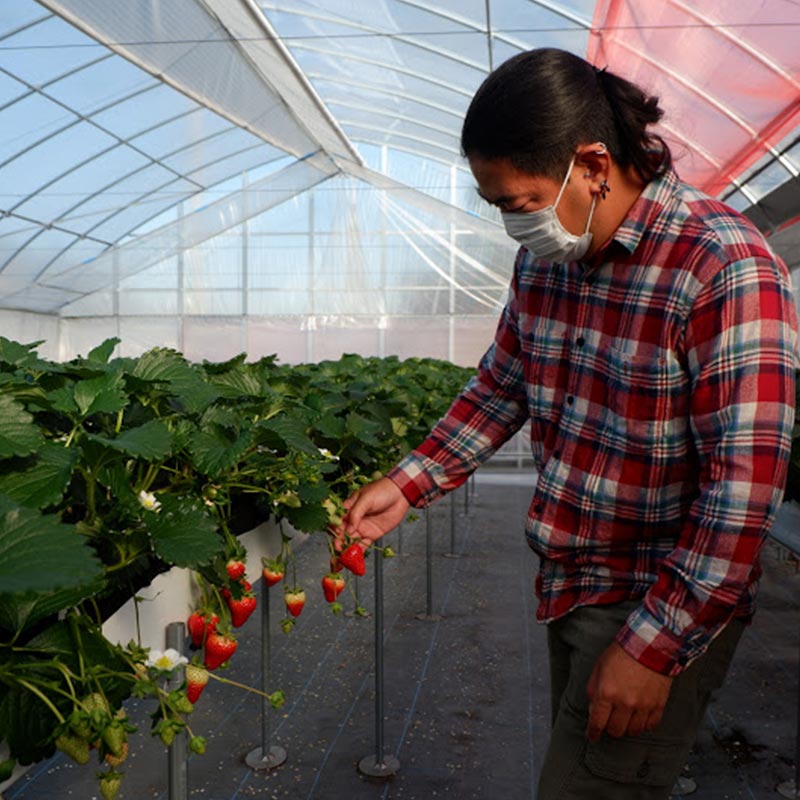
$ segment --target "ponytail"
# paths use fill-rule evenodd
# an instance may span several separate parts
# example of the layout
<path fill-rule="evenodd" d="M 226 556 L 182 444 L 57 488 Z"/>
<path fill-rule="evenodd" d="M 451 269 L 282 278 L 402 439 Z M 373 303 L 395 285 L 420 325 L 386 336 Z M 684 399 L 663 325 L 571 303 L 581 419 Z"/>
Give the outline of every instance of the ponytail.
<path fill-rule="evenodd" d="M 486 159 L 508 158 L 518 170 L 559 179 L 578 145 L 598 141 L 604 142 L 613 158 L 622 169 L 633 167 L 645 183 L 667 171 L 673 164 L 669 147 L 662 138 L 647 129 L 664 116 L 657 100 L 632 83 L 604 69 L 599 70 L 581 58 L 562 50 L 543 48 L 519 54 L 504 63 L 487 77 L 474 96 L 464 120 L 461 141 L 462 153 L 468 157 L 473 155 Z"/>

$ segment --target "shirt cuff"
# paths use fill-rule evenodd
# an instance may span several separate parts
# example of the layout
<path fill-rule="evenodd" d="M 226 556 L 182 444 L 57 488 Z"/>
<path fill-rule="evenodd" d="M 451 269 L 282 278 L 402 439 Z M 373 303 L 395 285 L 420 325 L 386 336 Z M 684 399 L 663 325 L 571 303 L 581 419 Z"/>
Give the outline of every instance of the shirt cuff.
<path fill-rule="evenodd" d="M 659 673 L 672 677 L 676 676 L 688 667 L 691 662 L 705 651 L 709 637 L 703 629 L 697 629 L 687 636 L 681 636 L 666 627 L 643 603 L 629 617 L 617 635 L 616 640 L 626 652 L 643 665 Z"/>
<path fill-rule="evenodd" d="M 387 473 L 387 477 L 391 479 L 400 489 L 410 504 L 416 508 L 424 508 L 444 494 L 431 471 L 430 466 L 441 468 L 439 465 L 415 451 L 412 451 Z"/>

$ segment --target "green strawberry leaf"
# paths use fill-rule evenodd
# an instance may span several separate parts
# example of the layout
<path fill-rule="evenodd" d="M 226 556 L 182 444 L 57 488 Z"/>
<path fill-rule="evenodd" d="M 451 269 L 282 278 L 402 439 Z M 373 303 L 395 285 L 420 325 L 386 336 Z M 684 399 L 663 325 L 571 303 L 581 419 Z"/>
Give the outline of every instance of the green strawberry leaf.
<path fill-rule="evenodd" d="M 73 390 L 75 402 L 82 416 L 87 417 L 98 412 L 114 413 L 124 409 L 128 404 L 129 400 L 122 386 L 122 374 L 118 372 L 112 372 L 99 377 L 80 381 L 75 384 Z"/>
<path fill-rule="evenodd" d="M 103 576 L 76 589 L 66 589 L 38 594 L 8 594 L 0 595 L 0 628 L 15 632 L 30 628 L 40 621 L 58 613 L 59 611 L 73 607 L 85 599 L 100 594 L 105 584 Z"/>
<path fill-rule="evenodd" d="M 27 412 L 22 406 L 7 395 L 0 395 L 0 458 L 6 458 L 14 456 L 25 456 L 34 452 L 43 444 L 44 440 L 38 426 L 34 424 L 32 415 Z"/>
<path fill-rule="evenodd" d="M 250 430 L 243 431 L 236 439 L 224 434 L 219 428 L 210 432 L 200 431 L 193 436 L 189 443 L 189 450 L 194 464 L 198 471 L 206 475 L 215 476 L 225 470 L 229 470 L 238 462 L 250 443 Z"/>
<path fill-rule="evenodd" d="M 327 510 L 318 504 L 304 504 L 298 508 L 285 508 L 285 515 L 287 519 L 294 528 L 303 532 L 308 533 L 323 531 L 327 528 L 329 519 Z"/>
<path fill-rule="evenodd" d="M 35 350 L 38 346 L 44 343 L 44 339 L 24 345 L 18 342 L 7 339 L 6 337 L 0 336 L 0 361 L 15 366 L 19 366 L 38 361 Z"/>
<path fill-rule="evenodd" d="M 318 455 L 318 449 L 307 435 L 307 423 L 297 418 L 284 415 L 266 420 L 260 420 L 255 426 L 262 431 L 272 433 L 288 449 L 292 449 L 311 454 Z"/>
<path fill-rule="evenodd" d="M 121 339 L 117 337 L 113 337 L 105 340 L 99 345 L 92 349 L 87 356 L 88 361 L 106 364 L 117 345 L 121 343 Z"/>
<path fill-rule="evenodd" d="M 19 461 L 10 461 L 0 476 L 0 493 L 4 493 L 20 504 L 31 508 L 42 509 L 59 502 L 69 483 L 77 454 L 75 450 L 47 441 L 38 451 L 35 457 Z"/>
<path fill-rule="evenodd" d="M 166 424 L 159 420 L 152 420 L 142 425 L 125 430 L 118 436 L 112 439 L 91 433 L 88 438 L 92 441 L 129 455 L 153 461 L 163 460 L 171 453 L 172 447 L 171 434 Z"/>
<path fill-rule="evenodd" d="M 297 490 L 298 496 L 306 503 L 320 503 L 328 497 L 330 493 L 330 487 L 324 482 L 314 484 L 306 483 L 299 486 Z"/>
<path fill-rule="evenodd" d="M 342 438 L 346 431 L 346 422 L 344 418 L 336 416 L 332 414 L 326 414 L 314 421 L 313 428 L 327 438 L 337 440 Z"/>
<path fill-rule="evenodd" d="M 39 592 L 87 585 L 96 579 L 102 568 L 95 555 L 72 525 L 62 524 L 55 515 L 44 515 L 35 510 L 20 506 L 8 497 L 0 496 L 0 588 L 0 593 Z"/>
<path fill-rule="evenodd" d="M 370 420 L 355 412 L 349 412 L 346 423 L 348 432 L 364 444 L 379 446 L 383 443 L 379 435 L 384 429 L 380 423 Z"/>
<path fill-rule="evenodd" d="M 180 567 L 197 568 L 211 561 L 222 550 L 222 543 L 216 531 L 216 525 L 196 499 L 171 495 L 157 495 L 162 507 L 157 511 L 147 512 L 144 519 L 151 536 L 154 548 L 160 557 L 169 563 Z"/>

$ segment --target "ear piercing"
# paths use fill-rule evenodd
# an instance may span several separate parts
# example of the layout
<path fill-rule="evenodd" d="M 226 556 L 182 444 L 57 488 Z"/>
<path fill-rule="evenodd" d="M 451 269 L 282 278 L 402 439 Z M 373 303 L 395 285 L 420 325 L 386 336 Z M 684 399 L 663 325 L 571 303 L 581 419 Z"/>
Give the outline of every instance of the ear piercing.
<path fill-rule="evenodd" d="M 611 190 L 608 184 L 606 179 L 603 179 L 600 184 L 600 194 L 602 199 L 605 200 L 607 195 Z"/>

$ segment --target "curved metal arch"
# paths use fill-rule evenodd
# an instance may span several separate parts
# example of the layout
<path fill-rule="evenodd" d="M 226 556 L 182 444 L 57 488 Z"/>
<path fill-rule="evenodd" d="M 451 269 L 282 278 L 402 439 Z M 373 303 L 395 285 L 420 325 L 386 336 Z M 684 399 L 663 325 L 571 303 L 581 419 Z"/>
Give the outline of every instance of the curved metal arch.
<path fill-rule="evenodd" d="M 377 35 L 382 38 L 395 40 L 447 58 L 476 70 L 485 71 L 485 65 L 473 60 L 448 52 L 444 52 L 429 44 L 400 33 L 395 33 L 384 31 L 362 23 L 342 17 L 335 17 L 317 12 L 304 11 L 299 9 L 277 7 L 274 3 L 261 1 L 259 6 L 270 10 L 316 20 Z"/>
<path fill-rule="evenodd" d="M 117 243 L 174 206 L 208 190 L 209 187 L 203 187 L 194 191 L 187 191 L 178 196 L 177 191 L 175 197 L 157 211 L 120 235 L 114 242 L 109 242 L 109 247 L 113 247 Z M 95 230 L 116 216 L 139 204 L 143 204 L 147 199 L 175 181 L 174 180 L 156 187 L 121 207 L 116 207 L 114 211 L 96 223 L 89 231 Z M 36 281 L 41 280 L 54 262 L 77 243 L 73 242 L 64 248 L 42 267 L 35 277 Z M 264 146 L 264 142 L 260 141 L 248 148 L 242 148 L 234 153 L 229 154 L 226 158 L 234 156 L 251 149 Z M 239 171 L 235 171 L 211 186 L 224 182 L 234 176 Z M 203 164 L 199 169 L 203 169 L 216 162 L 216 159 Z M 150 164 L 141 167 L 139 171 L 149 168 Z M 266 165 L 272 161 L 264 161 L 259 167 Z M 190 179 L 185 175 L 178 178 L 184 180 Z M 95 241 L 105 241 L 92 237 L 84 237 L 91 238 Z M 123 180 L 136 172 L 127 175 Z"/>
<path fill-rule="evenodd" d="M 396 0 L 396 2 L 427 12 L 469 28 L 480 33 L 489 33 L 490 24 L 487 20 L 483 26 L 478 22 L 446 10 L 432 7 L 421 0 Z M 528 0 L 531 4 L 539 6 L 555 13 L 576 24 L 578 28 L 587 31 L 591 30 L 591 23 L 555 5 L 544 0 Z M 516 48 L 524 52 L 530 48 L 529 44 L 507 34 L 501 33 L 495 29 L 491 31 L 492 38 Z"/>
<path fill-rule="evenodd" d="M 439 87 L 463 96 L 471 98 L 473 92 L 455 87 L 445 81 L 434 78 L 428 74 L 402 66 L 386 63 L 379 60 L 349 53 L 332 52 L 319 47 L 304 44 L 300 45 L 295 44 L 295 49 L 301 49 L 308 52 L 313 52 L 342 61 L 351 61 L 362 64 L 366 64 L 408 76 Z"/>
<path fill-rule="evenodd" d="M 423 122 L 413 117 L 387 110 L 387 111 L 363 104 L 341 100 L 328 100 L 329 105 L 360 111 L 365 111 L 376 116 L 381 116 L 390 117 L 391 119 L 404 121 L 432 131 L 454 137 L 458 140 L 458 133 L 443 127 Z M 343 119 L 341 124 L 348 124 Z"/>
<path fill-rule="evenodd" d="M 419 137 L 414 137 L 410 135 L 393 131 L 393 139 L 401 139 L 424 144 L 450 154 L 451 157 L 444 162 L 450 166 L 453 162 L 453 155 L 460 157 L 460 152 L 456 150 L 452 150 L 438 143 Z M 385 128 L 377 126 L 372 126 L 361 123 L 347 123 L 343 121 L 343 125 L 349 125 L 351 131 L 356 131 L 360 130 L 385 132 Z M 354 140 L 358 141 L 359 139 L 372 145 L 379 146 L 387 145 L 396 149 L 404 149 L 391 144 L 391 145 L 384 141 L 373 140 L 363 136 L 360 137 L 352 134 Z M 418 155 L 418 152 L 410 148 L 407 152 Z"/>

